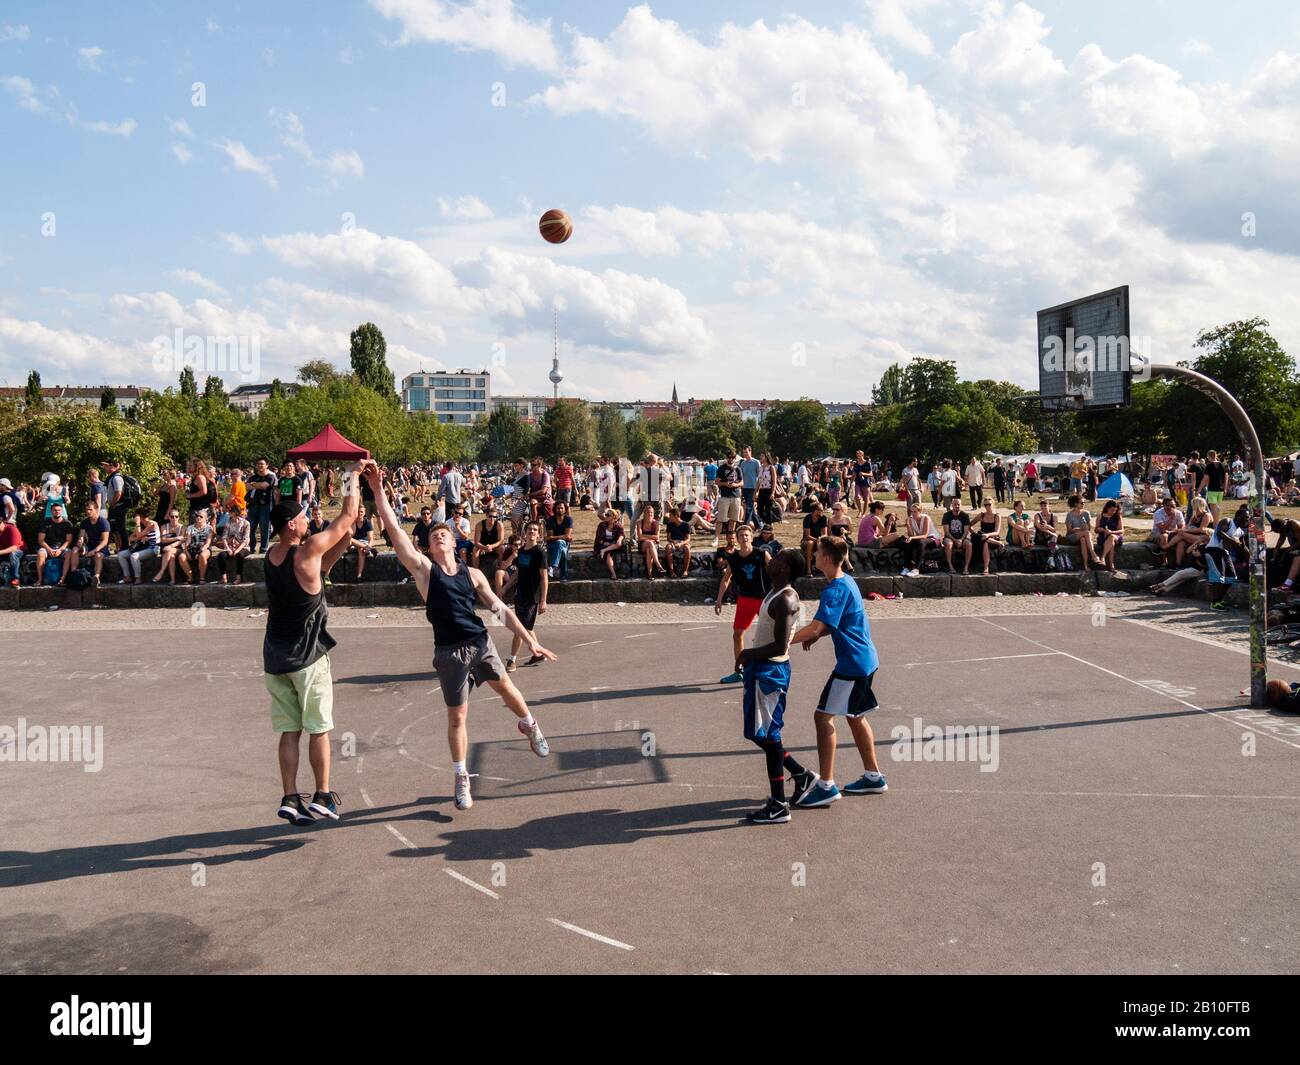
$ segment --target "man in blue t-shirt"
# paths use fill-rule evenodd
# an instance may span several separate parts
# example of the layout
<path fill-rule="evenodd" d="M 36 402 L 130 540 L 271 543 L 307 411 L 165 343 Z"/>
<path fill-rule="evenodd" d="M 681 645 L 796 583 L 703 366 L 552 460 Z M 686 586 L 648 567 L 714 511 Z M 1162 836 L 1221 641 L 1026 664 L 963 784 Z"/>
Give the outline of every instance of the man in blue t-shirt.
<path fill-rule="evenodd" d="M 878 706 L 871 684 L 878 667 L 878 655 L 873 643 L 861 595 L 854 579 L 844 573 L 843 566 L 849 547 L 843 538 L 826 535 L 819 538 L 815 555 L 816 569 L 830 581 L 821 594 L 818 610 L 813 620 L 791 638 L 808 651 L 817 640 L 829 633 L 835 648 L 835 666 L 822 692 L 815 717 L 821 777 L 795 804 L 804 807 L 826 806 L 841 797 L 833 777 L 836 742 L 835 717 L 846 717 L 863 762 L 865 773 L 842 790 L 855 795 L 882 793 L 888 788 L 876 758 L 874 735 L 865 715 Z"/>
<path fill-rule="evenodd" d="M 757 520 L 757 511 L 755 502 L 757 481 L 761 471 L 761 463 L 753 457 L 752 447 L 744 447 L 744 457 L 739 465 L 742 478 L 742 487 L 744 511 L 744 521 L 756 526 L 762 523 Z"/>

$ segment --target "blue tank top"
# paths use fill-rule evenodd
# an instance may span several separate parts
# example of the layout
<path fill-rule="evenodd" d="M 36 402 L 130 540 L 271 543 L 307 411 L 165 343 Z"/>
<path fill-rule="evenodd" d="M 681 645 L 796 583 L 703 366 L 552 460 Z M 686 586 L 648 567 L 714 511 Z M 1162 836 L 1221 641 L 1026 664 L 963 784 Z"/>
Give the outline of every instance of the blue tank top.
<path fill-rule="evenodd" d="M 433 627 L 436 646 L 448 646 L 486 638 L 486 627 L 474 611 L 477 598 L 467 567 L 461 562 L 454 574 L 448 575 L 435 561 L 432 565 L 426 602 L 426 618 Z"/>

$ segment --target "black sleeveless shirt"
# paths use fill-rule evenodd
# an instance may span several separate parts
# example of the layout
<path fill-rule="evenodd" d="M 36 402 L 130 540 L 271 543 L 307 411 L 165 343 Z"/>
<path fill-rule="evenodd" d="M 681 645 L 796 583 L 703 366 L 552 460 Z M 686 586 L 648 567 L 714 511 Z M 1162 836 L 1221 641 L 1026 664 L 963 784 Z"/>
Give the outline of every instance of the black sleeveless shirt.
<path fill-rule="evenodd" d="M 441 647 L 479 640 L 486 637 L 487 629 L 475 612 L 476 595 L 467 567 L 462 563 L 458 563 L 457 571 L 449 577 L 436 561 L 432 564 L 426 603 L 426 617 L 434 629 L 435 646 Z"/>
<path fill-rule="evenodd" d="M 326 630 L 328 612 L 323 585 L 321 591 L 313 595 L 303 589 L 297 579 L 293 566 L 297 546 L 290 548 L 281 564 L 275 566 L 267 553 L 264 565 L 268 602 L 267 626 L 264 641 L 264 670 L 267 674 L 280 675 L 296 672 L 313 664 L 335 646 L 336 642 Z"/>

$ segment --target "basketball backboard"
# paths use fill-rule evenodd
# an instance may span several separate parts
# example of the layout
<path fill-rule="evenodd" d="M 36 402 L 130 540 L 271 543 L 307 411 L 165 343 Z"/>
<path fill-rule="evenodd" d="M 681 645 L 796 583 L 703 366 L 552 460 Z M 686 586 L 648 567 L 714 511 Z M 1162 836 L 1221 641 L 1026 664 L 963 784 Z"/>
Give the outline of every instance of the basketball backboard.
<path fill-rule="evenodd" d="M 1100 410 L 1126 406 L 1130 401 L 1131 354 L 1130 349 L 1128 285 L 1067 302 L 1037 313 L 1038 337 L 1039 395 L 1042 408 L 1049 410 Z"/>

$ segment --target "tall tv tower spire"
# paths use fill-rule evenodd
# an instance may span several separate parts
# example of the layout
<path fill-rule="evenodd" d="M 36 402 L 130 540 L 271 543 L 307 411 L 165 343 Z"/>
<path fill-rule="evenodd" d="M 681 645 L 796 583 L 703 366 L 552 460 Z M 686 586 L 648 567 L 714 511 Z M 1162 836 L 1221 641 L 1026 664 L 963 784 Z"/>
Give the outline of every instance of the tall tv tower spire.
<path fill-rule="evenodd" d="M 558 389 L 564 375 L 559 367 L 558 352 L 558 308 L 553 308 L 553 363 L 549 378 L 553 385 L 553 391 L 554 399 L 558 400 Z"/>

